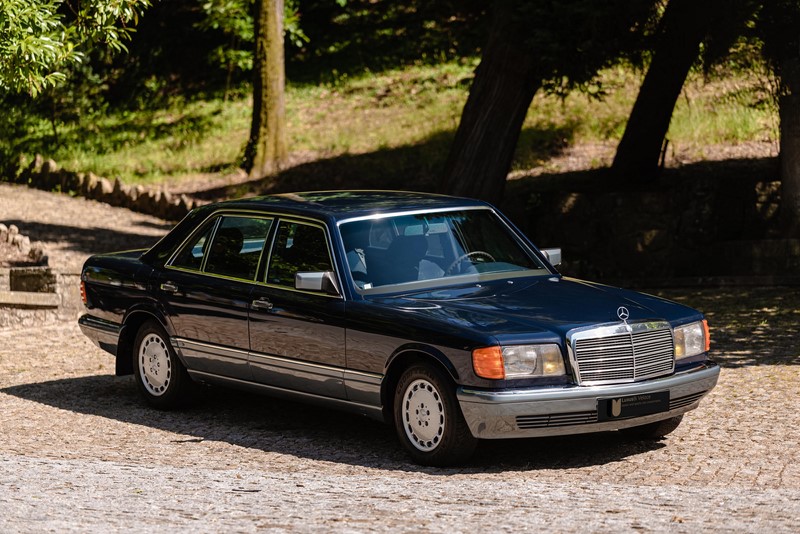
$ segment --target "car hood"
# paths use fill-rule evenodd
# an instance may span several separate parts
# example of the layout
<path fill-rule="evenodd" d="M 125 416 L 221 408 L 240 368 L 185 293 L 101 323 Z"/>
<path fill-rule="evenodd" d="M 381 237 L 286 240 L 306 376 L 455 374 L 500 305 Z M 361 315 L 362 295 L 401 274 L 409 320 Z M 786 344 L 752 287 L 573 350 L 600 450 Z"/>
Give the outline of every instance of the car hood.
<path fill-rule="evenodd" d="M 575 279 L 554 276 L 489 282 L 407 294 L 376 299 L 384 304 L 401 309 L 406 313 L 419 314 L 430 320 L 443 321 L 450 326 L 457 325 L 488 335 L 494 336 L 501 342 L 520 342 L 562 339 L 569 330 L 590 325 L 619 322 L 618 309 L 624 306 L 629 312 L 628 322 L 651 320 L 665 320 L 675 325 L 701 319 L 702 315 L 691 308 L 653 296 Z"/>

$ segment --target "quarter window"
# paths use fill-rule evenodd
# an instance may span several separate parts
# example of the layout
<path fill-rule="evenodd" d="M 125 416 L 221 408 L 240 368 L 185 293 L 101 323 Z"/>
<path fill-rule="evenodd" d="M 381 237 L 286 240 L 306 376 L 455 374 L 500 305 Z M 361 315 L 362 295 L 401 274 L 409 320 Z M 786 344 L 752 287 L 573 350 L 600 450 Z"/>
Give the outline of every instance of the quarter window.
<path fill-rule="evenodd" d="M 202 263 L 212 232 L 215 227 L 216 219 L 209 223 L 204 230 L 188 243 L 184 247 L 171 264 L 171 266 L 179 268 L 199 271 L 202 267 Z"/>
<path fill-rule="evenodd" d="M 324 230 L 320 227 L 306 224 L 286 221 L 281 221 L 278 228 L 267 274 L 267 283 L 295 288 L 295 273 L 300 272 L 310 272 L 333 271 L 327 242 Z"/>

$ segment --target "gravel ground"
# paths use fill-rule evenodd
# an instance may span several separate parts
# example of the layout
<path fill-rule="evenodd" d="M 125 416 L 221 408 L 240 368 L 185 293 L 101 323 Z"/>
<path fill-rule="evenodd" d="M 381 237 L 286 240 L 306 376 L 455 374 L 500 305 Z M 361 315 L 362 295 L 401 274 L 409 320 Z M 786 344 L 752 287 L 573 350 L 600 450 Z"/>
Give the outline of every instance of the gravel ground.
<path fill-rule="evenodd" d="M 43 242 L 52 267 L 66 272 L 79 272 L 84 261 L 90 254 L 120 250 L 149 247 L 157 241 L 173 224 L 154 217 L 141 214 L 80 197 L 56 194 L 25 187 L 0 183 L 0 221 L 8 226 L 15 223 L 22 233 L 35 241 Z"/>
<path fill-rule="evenodd" d="M 473 462 L 459 469 L 423 468 L 410 464 L 389 427 L 359 417 L 220 389 L 209 389 L 199 406 L 179 412 L 159 412 L 143 407 L 130 377 L 113 377 L 113 359 L 86 340 L 74 323 L 54 323 L 26 329 L 0 330 L 0 532 L 84 531 L 144 531 L 187 527 L 198 531 L 317 530 L 348 532 L 379 530 L 457 532 L 477 529 L 575 531 L 667 531 L 796 532 L 800 519 L 800 325 L 800 295 L 795 287 L 715 290 L 673 290 L 665 295 L 706 310 L 712 325 L 713 349 L 723 368 L 719 386 L 665 441 L 629 443 L 610 433 L 578 437 L 483 442 Z M 0 222 L 15 212 L 20 228 L 37 240 L 36 228 L 49 230 L 55 258 L 80 263 L 88 252 L 156 239 L 166 227 L 161 221 L 88 201 L 0 185 Z M 87 238 L 98 229 L 108 232 L 96 241 Z"/>

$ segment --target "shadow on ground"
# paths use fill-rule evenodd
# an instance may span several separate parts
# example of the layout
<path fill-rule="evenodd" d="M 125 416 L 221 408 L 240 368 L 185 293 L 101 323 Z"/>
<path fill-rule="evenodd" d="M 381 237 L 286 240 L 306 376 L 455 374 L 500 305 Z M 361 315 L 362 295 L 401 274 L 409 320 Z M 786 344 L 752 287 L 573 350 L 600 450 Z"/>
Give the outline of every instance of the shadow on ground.
<path fill-rule="evenodd" d="M 701 310 L 707 317 L 711 332 L 711 355 L 722 367 L 733 368 L 762 365 L 800 365 L 800 290 L 795 287 L 731 287 L 702 289 L 688 288 L 651 291 L 656 294 Z"/>
<path fill-rule="evenodd" d="M 99 253 L 146 248 L 153 246 L 161 237 L 130 232 L 125 232 L 99 227 L 89 227 L 91 228 L 16 220 L 6 221 L 6 224 L 14 224 L 24 229 L 26 234 L 34 236 L 37 241 L 63 242 L 69 243 L 64 249 L 87 253 Z M 174 224 L 168 223 L 162 224 L 148 223 L 149 227 L 160 229 L 166 233 Z"/>
<path fill-rule="evenodd" d="M 193 197 L 212 201 L 247 196 L 302 191 L 352 189 L 369 189 L 433 191 L 437 189 L 443 172 L 445 163 L 455 131 L 440 131 L 417 143 L 393 148 L 386 148 L 363 154 L 344 154 L 300 164 L 287 169 L 275 176 L 228 186 L 218 187 L 192 193 Z M 563 152 L 578 125 L 567 127 L 555 127 L 527 128 L 522 131 L 520 146 L 517 151 L 517 157 L 529 162 L 542 162 Z"/>
<path fill-rule="evenodd" d="M 8 387 L 0 391 L 6 394 L 70 411 L 178 433 L 175 442 L 189 445 L 201 441 L 219 441 L 242 447 L 346 464 L 396 470 L 417 471 L 435 475 L 460 473 L 558 469 L 600 465 L 666 446 L 658 441 L 629 442 L 612 433 L 559 438 L 526 439 L 482 442 L 473 460 L 465 466 L 453 469 L 424 468 L 410 463 L 391 427 L 362 417 L 292 402 L 216 388 L 208 389 L 199 405 L 183 411 L 167 412 L 153 410 L 143 405 L 131 377 L 91 376 Z"/>

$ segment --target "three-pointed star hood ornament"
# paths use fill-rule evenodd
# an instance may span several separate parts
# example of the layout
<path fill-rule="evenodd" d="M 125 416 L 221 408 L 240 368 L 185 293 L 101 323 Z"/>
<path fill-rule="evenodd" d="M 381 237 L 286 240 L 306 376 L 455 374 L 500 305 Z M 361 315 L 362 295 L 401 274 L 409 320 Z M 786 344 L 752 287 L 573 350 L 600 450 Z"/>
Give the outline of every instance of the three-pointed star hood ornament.
<path fill-rule="evenodd" d="M 624 306 L 620 306 L 617 310 L 617 315 L 622 322 L 626 322 L 630 315 L 629 310 Z"/>

